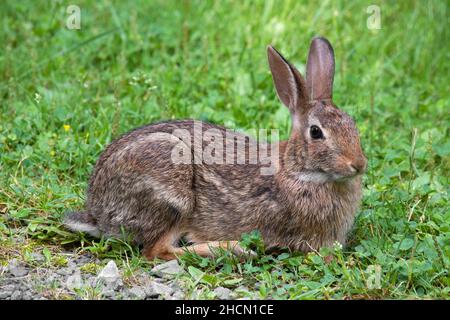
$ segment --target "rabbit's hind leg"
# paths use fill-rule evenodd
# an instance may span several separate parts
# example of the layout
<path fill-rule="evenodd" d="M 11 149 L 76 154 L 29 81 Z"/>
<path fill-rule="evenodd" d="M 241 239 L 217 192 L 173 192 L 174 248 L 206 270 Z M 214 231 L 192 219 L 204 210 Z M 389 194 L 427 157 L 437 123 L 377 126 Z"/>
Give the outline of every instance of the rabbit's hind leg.
<path fill-rule="evenodd" d="M 248 256 L 254 256 L 255 254 L 253 251 L 242 248 L 237 241 L 214 241 L 194 244 L 186 247 L 177 247 L 174 245 L 181 234 L 173 231 L 168 233 L 152 246 L 144 247 L 143 255 L 150 260 L 157 258 L 168 260 L 176 259 L 188 252 L 192 252 L 204 257 L 214 257 L 219 249 L 229 250 L 230 251 L 237 256 L 241 257 Z"/>
<path fill-rule="evenodd" d="M 155 258 L 159 258 L 165 260 L 172 260 L 177 258 L 175 253 L 177 248 L 174 247 L 174 245 L 178 240 L 181 234 L 173 229 L 162 236 L 156 243 L 149 245 L 144 245 L 143 254 L 148 260 L 152 260 Z"/>
<path fill-rule="evenodd" d="M 199 243 L 197 243 L 191 246 L 186 247 L 176 248 L 178 252 L 180 249 L 184 253 L 187 251 L 196 253 L 200 256 L 205 257 L 212 257 L 216 256 L 219 250 L 222 249 L 230 251 L 238 257 L 251 256 L 257 255 L 253 251 L 242 248 L 238 241 L 232 240 L 234 241 L 214 241 Z"/>
<path fill-rule="evenodd" d="M 234 252 L 237 248 L 239 252 L 240 247 L 237 241 L 212 241 L 210 242 L 197 243 L 190 246 L 177 248 L 178 253 L 183 254 L 187 252 L 193 252 L 203 257 L 210 257 L 214 256 L 214 253 L 221 249 L 230 250 Z"/>

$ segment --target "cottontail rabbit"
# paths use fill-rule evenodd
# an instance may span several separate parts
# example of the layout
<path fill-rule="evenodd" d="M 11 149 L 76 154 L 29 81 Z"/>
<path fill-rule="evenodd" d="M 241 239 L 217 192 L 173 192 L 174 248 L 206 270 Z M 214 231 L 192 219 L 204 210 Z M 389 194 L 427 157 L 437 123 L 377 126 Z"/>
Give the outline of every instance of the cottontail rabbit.
<path fill-rule="evenodd" d="M 361 175 L 365 170 L 367 161 L 361 148 L 357 129 L 351 117 L 336 107 L 332 101 L 332 89 L 335 65 L 333 48 L 325 38 L 317 37 L 312 40 L 307 63 L 306 81 L 297 69 L 272 47 L 268 46 L 268 59 L 278 97 L 290 110 L 292 121 L 292 132 L 288 140 L 265 145 L 266 150 L 278 150 L 273 174 L 260 174 L 264 166 L 260 159 L 254 162 L 249 161 L 250 147 L 256 144 L 254 139 L 237 133 L 230 143 L 225 138 L 228 130 L 219 126 L 192 120 L 169 121 L 148 125 L 129 132 L 111 143 L 101 155 L 91 176 L 87 197 L 86 211 L 67 213 L 64 223 L 72 230 L 86 232 L 94 236 L 104 235 L 120 236 L 123 230 L 130 234 L 136 243 L 144 245 L 143 254 L 148 258 L 172 259 L 186 250 L 191 250 L 203 256 L 211 255 L 217 247 L 231 248 L 236 252 L 243 252 L 237 241 L 243 233 L 259 230 L 268 248 L 288 247 L 292 250 L 309 251 L 332 245 L 336 241 L 344 244 L 361 199 Z M 237 148 L 231 153 L 220 155 L 218 159 L 231 159 L 233 163 L 210 163 L 198 161 L 195 145 L 206 148 L 211 138 L 207 133 L 214 131 L 223 147 L 240 145 L 237 141 L 244 141 L 245 155 L 244 163 L 238 163 Z M 189 158 L 188 162 L 173 161 L 174 150 L 182 144 L 180 153 Z M 194 244 L 187 247 L 177 247 L 176 242 L 184 235 Z M 187 140 L 173 133 L 177 130 L 189 136 Z M 200 135 L 194 131 L 197 124 L 201 126 Z"/>

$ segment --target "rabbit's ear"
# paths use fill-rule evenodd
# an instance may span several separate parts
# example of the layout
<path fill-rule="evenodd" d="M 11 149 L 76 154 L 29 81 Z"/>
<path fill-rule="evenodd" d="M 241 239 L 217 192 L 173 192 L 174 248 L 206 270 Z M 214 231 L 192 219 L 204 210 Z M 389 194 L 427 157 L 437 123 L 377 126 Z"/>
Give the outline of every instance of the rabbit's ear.
<path fill-rule="evenodd" d="M 271 46 L 267 47 L 269 65 L 273 77 L 273 81 L 278 95 L 283 104 L 287 106 L 291 112 L 293 118 L 294 124 L 298 124 L 298 116 L 302 108 L 306 108 L 306 91 L 305 82 L 299 71 L 284 58 L 276 49 Z"/>
<path fill-rule="evenodd" d="M 310 100 L 324 100 L 332 98 L 332 91 L 335 68 L 334 52 L 332 47 L 328 40 L 322 37 L 317 37 L 312 40 L 308 57 L 306 78 L 307 90 Z"/>

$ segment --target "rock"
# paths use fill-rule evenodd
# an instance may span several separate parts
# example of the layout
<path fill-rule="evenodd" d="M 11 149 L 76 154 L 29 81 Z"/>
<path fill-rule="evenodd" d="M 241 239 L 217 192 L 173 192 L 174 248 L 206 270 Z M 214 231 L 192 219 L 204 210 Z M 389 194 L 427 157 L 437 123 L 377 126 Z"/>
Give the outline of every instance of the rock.
<path fill-rule="evenodd" d="M 81 275 L 79 271 L 76 271 L 75 273 L 67 278 L 66 283 L 67 288 L 71 290 L 78 289 L 80 289 L 82 286 L 83 285 Z"/>
<path fill-rule="evenodd" d="M 67 268 L 62 268 L 58 270 L 55 272 L 59 275 L 60 275 L 64 276 L 69 275 L 73 273 L 73 270 L 71 270 Z"/>
<path fill-rule="evenodd" d="M 173 295 L 169 297 L 168 300 L 181 300 L 185 299 L 185 296 L 183 292 L 181 291 L 176 291 L 172 294 Z"/>
<path fill-rule="evenodd" d="M 0 292 L 7 291 L 11 293 L 16 289 L 16 285 L 12 284 L 8 284 L 10 285 L 6 285 L 0 288 Z"/>
<path fill-rule="evenodd" d="M 171 260 L 165 263 L 161 264 L 160 264 L 154 267 L 151 271 L 152 272 L 156 275 L 160 277 L 167 276 L 171 276 L 184 272 L 183 268 L 179 265 L 177 260 Z"/>
<path fill-rule="evenodd" d="M 162 296 L 165 298 L 169 297 L 173 293 L 173 289 L 167 285 L 156 282 L 151 282 L 149 285 L 144 288 L 145 293 L 147 297 L 153 297 Z"/>
<path fill-rule="evenodd" d="M 9 299 L 14 300 L 18 300 L 22 299 L 22 292 L 18 290 L 14 291 L 11 295 L 11 298 Z"/>
<path fill-rule="evenodd" d="M 118 279 L 116 278 L 120 278 L 120 273 L 115 262 L 111 260 L 107 264 L 100 272 L 98 276 L 98 278 L 104 279 L 107 280 L 112 280 L 114 281 Z"/>
<path fill-rule="evenodd" d="M 25 292 L 24 293 L 22 299 L 25 300 L 30 300 L 32 299 L 32 295 L 31 292 L 27 291 Z"/>
<path fill-rule="evenodd" d="M 44 283 L 46 283 L 48 285 L 52 284 L 53 282 L 58 281 L 57 277 L 58 278 L 56 274 L 51 274 L 49 275 L 43 279 Z"/>
<path fill-rule="evenodd" d="M 135 298 L 141 300 L 145 299 L 146 297 L 146 293 L 143 289 L 138 286 L 135 286 L 128 290 L 128 295 L 129 293 L 130 298 Z"/>
<path fill-rule="evenodd" d="M 16 277 L 20 277 L 24 276 L 28 274 L 28 271 L 24 265 L 15 259 L 14 259 L 10 261 L 8 265 L 8 270 L 12 275 Z"/>
<path fill-rule="evenodd" d="M 170 283 L 170 282 L 165 284 L 169 285 L 172 288 L 174 292 L 178 291 L 182 291 L 182 289 L 179 284 L 179 282 L 174 282 Z"/>
<path fill-rule="evenodd" d="M 32 254 L 31 252 L 31 258 L 36 262 L 41 263 L 45 262 L 46 259 L 45 258 L 42 254 L 37 252 L 33 252 Z"/>
<path fill-rule="evenodd" d="M 3 289 L 0 289 L 0 300 L 3 300 L 11 296 L 12 292 L 10 291 L 3 291 Z"/>
<path fill-rule="evenodd" d="M 73 261 L 69 261 L 67 265 L 67 269 L 72 271 L 78 269 L 78 265 Z"/>
<path fill-rule="evenodd" d="M 102 295 L 107 298 L 114 298 L 115 296 L 115 291 L 112 289 L 108 287 L 104 287 L 102 291 Z"/>
<path fill-rule="evenodd" d="M 218 287 L 213 291 L 218 299 L 223 300 L 229 300 L 232 292 L 230 289 L 222 287 Z"/>
<path fill-rule="evenodd" d="M 85 280 L 85 285 L 92 287 L 95 287 L 96 286 L 98 281 L 99 281 L 96 276 L 88 276 Z"/>
<path fill-rule="evenodd" d="M 75 259 L 79 265 L 83 265 L 91 262 L 91 259 L 87 256 L 80 256 Z"/>
<path fill-rule="evenodd" d="M 119 271 L 115 262 L 111 260 L 108 263 L 100 272 L 97 277 L 97 283 L 101 282 L 111 288 L 115 289 L 122 285 L 122 279 Z"/>

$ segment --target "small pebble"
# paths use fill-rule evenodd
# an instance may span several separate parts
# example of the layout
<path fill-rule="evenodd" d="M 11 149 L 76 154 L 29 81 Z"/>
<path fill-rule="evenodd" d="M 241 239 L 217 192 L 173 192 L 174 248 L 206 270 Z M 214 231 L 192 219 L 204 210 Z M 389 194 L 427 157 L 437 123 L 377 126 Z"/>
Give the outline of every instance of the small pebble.
<path fill-rule="evenodd" d="M 15 259 L 12 259 L 8 265 L 8 270 L 12 275 L 16 277 L 20 277 L 24 276 L 28 274 L 28 271 L 23 263 L 20 262 Z"/>
<path fill-rule="evenodd" d="M 14 291 L 11 295 L 11 300 L 18 300 L 22 299 L 22 292 L 18 290 Z"/>
<path fill-rule="evenodd" d="M 230 289 L 222 287 L 218 287 L 213 291 L 218 299 L 223 300 L 229 300 L 232 292 Z"/>
<path fill-rule="evenodd" d="M 133 287 L 130 289 L 128 291 L 130 297 L 133 298 L 141 300 L 145 299 L 146 295 L 145 291 L 141 288 L 137 286 L 135 287 Z"/>
<path fill-rule="evenodd" d="M 150 271 L 152 272 L 156 275 L 160 277 L 167 276 L 171 276 L 179 274 L 183 272 L 184 272 L 183 268 L 180 266 L 177 260 L 171 260 L 167 262 L 162 264 L 157 265 Z"/>
<path fill-rule="evenodd" d="M 156 282 L 152 282 L 148 286 L 144 288 L 145 294 L 146 292 L 147 297 L 154 297 L 159 296 L 168 297 L 173 293 L 173 289 L 167 285 Z"/>
<path fill-rule="evenodd" d="M 76 289 L 80 289 L 82 286 L 83 285 L 80 272 L 78 270 L 76 273 L 68 277 L 66 281 L 66 285 L 68 289 L 72 290 Z"/>

